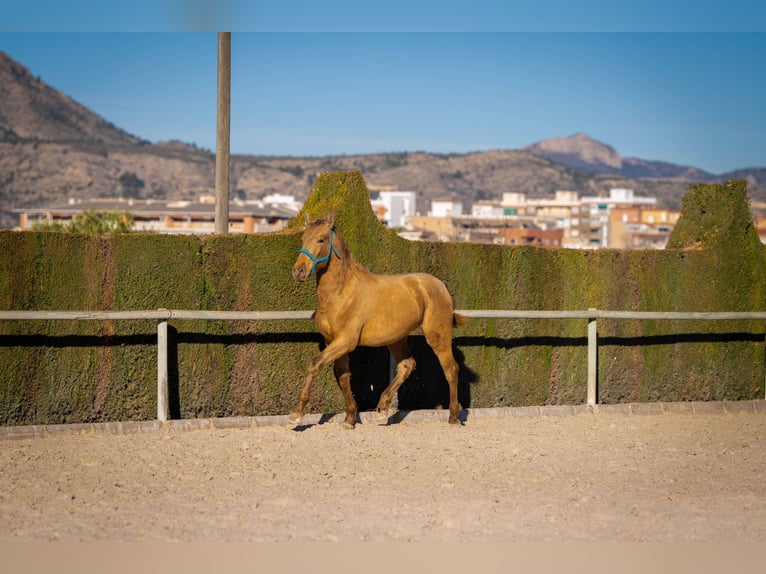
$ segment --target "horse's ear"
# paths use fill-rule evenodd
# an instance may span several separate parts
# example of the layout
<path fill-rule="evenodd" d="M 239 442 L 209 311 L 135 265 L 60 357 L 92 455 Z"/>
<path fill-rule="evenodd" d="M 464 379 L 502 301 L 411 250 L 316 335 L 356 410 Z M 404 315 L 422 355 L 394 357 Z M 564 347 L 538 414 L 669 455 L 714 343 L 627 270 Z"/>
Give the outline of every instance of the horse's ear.
<path fill-rule="evenodd" d="M 327 220 L 330 227 L 334 226 L 335 213 L 331 211 L 329 212 L 328 213 Z"/>
<path fill-rule="evenodd" d="M 310 223 L 310 220 L 308 212 L 306 212 L 305 215 L 305 226 L 308 227 Z"/>

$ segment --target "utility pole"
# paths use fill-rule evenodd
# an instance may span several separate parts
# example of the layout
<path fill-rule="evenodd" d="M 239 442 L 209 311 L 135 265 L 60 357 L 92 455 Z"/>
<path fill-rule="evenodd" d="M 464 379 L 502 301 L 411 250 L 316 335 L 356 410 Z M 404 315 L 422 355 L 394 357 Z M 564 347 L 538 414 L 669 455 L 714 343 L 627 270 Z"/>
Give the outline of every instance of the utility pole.
<path fill-rule="evenodd" d="M 218 65 L 217 98 L 216 158 L 216 197 L 215 220 L 215 232 L 219 234 L 228 233 L 229 229 L 230 152 L 230 96 L 231 62 L 231 32 L 218 32 Z"/>

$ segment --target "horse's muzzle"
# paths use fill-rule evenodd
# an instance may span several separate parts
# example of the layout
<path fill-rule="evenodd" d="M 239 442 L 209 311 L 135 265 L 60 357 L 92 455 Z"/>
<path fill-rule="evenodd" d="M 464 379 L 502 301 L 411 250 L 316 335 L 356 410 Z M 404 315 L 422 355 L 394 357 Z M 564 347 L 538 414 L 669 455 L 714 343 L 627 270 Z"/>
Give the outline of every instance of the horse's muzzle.
<path fill-rule="evenodd" d="M 305 266 L 299 265 L 293 266 L 292 274 L 295 280 L 300 282 L 304 282 L 308 279 L 309 275 L 307 270 L 306 270 Z"/>

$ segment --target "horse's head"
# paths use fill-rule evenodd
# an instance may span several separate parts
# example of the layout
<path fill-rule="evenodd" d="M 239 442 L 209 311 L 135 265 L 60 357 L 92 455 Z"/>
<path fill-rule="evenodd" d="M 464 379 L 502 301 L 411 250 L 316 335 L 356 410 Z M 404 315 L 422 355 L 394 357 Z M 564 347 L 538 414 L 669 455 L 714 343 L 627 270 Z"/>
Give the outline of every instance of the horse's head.
<path fill-rule="evenodd" d="M 331 257 L 340 256 L 339 252 L 335 245 L 336 239 L 332 216 L 327 219 L 321 219 L 310 222 L 307 214 L 305 228 L 302 239 L 302 245 L 292 270 L 292 275 L 297 281 L 304 282 L 319 269 L 328 266 Z"/>

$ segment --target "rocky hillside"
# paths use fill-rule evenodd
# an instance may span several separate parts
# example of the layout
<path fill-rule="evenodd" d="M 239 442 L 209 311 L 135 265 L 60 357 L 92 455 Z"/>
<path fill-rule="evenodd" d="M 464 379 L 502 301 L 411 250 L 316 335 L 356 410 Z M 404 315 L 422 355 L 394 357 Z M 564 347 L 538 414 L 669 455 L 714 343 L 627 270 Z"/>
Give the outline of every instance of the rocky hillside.
<path fill-rule="evenodd" d="M 65 201 L 70 198 L 119 197 L 185 199 L 214 190 L 214 154 L 179 141 L 153 144 L 122 130 L 33 75 L 28 69 L 0 51 L 0 228 L 14 227 L 19 222 L 15 209 Z M 580 134 L 571 138 L 547 140 L 521 150 L 503 150 L 465 154 L 396 153 L 352 156 L 298 157 L 236 156 L 232 157 L 232 186 L 235 197 L 251 200 L 276 191 L 304 199 L 319 172 L 359 169 L 372 189 L 385 186 L 418 192 L 418 210 L 425 212 L 434 197 L 459 197 L 467 207 L 475 201 L 496 198 L 509 191 L 526 193 L 531 197 L 549 196 L 559 189 L 574 190 L 587 195 L 608 194 L 609 187 L 631 187 L 640 195 L 656 195 L 664 205 L 677 208 L 689 182 L 727 179 L 688 168 L 621 157 L 614 149 Z M 733 176 L 750 179 L 751 196 L 766 200 L 766 169 L 740 171 Z"/>
<path fill-rule="evenodd" d="M 742 169 L 716 175 L 693 167 L 629 157 L 622 157 L 615 149 L 584 134 L 575 134 L 566 138 L 552 138 L 526 146 L 523 150 L 570 168 L 585 172 L 639 181 L 629 186 L 638 190 L 651 188 L 650 182 L 654 182 L 657 195 L 666 206 L 677 206 L 680 198 L 672 194 L 672 182 L 681 182 L 684 191 L 688 183 L 724 182 L 730 179 L 739 180 L 747 180 L 751 197 L 762 202 L 766 199 L 766 168 L 758 168 Z"/>
<path fill-rule="evenodd" d="M 236 157 L 237 185 L 245 189 L 258 182 L 245 179 L 251 175 L 261 178 L 274 169 L 306 176 L 306 184 L 311 184 L 317 172 L 354 169 L 361 170 L 369 187 L 390 186 L 402 190 L 418 191 L 418 207 L 424 211 L 428 209 L 431 199 L 448 197 L 461 199 L 466 207 L 475 201 L 500 198 L 504 192 L 522 192 L 533 198 L 552 196 L 556 190 L 574 190 L 586 195 L 607 195 L 611 187 L 632 187 L 641 195 L 654 195 L 663 197 L 666 204 L 677 205 L 686 188 L 686 183 L 675 181 L 634 180 L 614 174 L 594 174 L 572 169 L 522 150 L 498 150 L 465 154 L 402 153 L 314 158 L 266 158 Z M 245 166 L 257 167 L 261 170 L 249 171 Z"/>
<path fill-rule="evenodd" d="M 644 160 L 637 158 L 624 158 L 612 147 L 596 140 L 585 134 L 580 133 L 564 138 L 551 138 L 523 147 L 524 150 L 568 167 L 593 173 L 604 173 L 630 178 L 648 178 L 689 182 L 704 182 L 728 179 L 729 173 L 718 176 L 693 167 L 683 166 L 665 162 Z"/>
<path fill-rule="evenodd" d="M 541 156 L 575 169 L 585 169 L 590 171 L 618 173 L 622 166 L 622 159 L 618 152 L 612 147 L 592 139 L 587 134 L 576 134 L 566 138 L 551 138 L 523 147 L 525 151 Z"/>
<path fill-rule="evenodd" d="M 4 53 L 0 52 L 0 126 L 0 139 L 6 142 L 32 140 L 65 142 L 84 141 L 98 142 L 113 145 L 135 145 L 139 143 L 139 139 L 121 130 L 62 93 L 32 75 L 29 69 L 16 62 Z"/>

